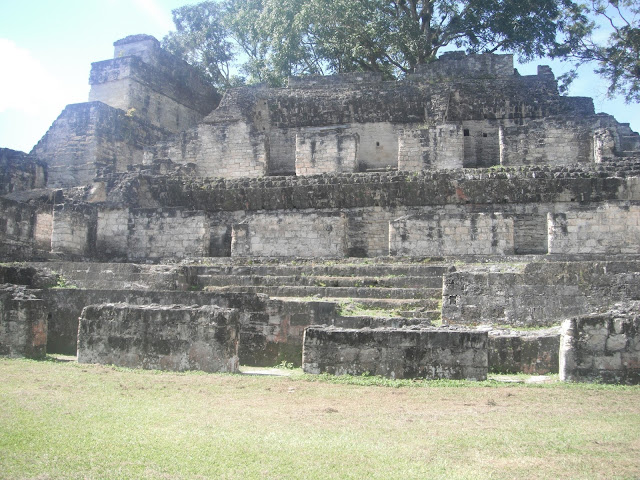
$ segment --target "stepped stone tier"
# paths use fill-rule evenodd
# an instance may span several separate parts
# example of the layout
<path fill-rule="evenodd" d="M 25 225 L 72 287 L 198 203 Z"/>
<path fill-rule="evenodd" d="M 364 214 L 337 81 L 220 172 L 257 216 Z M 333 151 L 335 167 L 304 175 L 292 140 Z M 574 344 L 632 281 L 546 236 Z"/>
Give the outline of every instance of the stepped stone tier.
<path fill-rule="evenodd" d="M 222 97 L 190 66 L 163 50 L 153 36 L 135 35 L 115 42 L 114 58 L 91 65 L 89 102 L 67 106 L 30 153 L 0 149 L 0 261 L 26 263 L 0 266 L 0 281 L 29 291 L 46 312 L 46 343 L 48 352 L 76 353 L 79 317 L 86 306 L 125 303 L 126 315 L 101 307 L 95 310 L 128 319 L 145 317 L 137 308 L 146 304 L 175 305 L 195 323 L 203 306 L 238 310 L 238 356 L 241 364 L 272 365 L 285 361 L 302 365 L 303 335 L 309 327 L 354 333 L 331 336 L 327 352 L 356 347 L 360 328 L 380 332 L 376 341 L 392 345 L 399 338 L 428 338 L 434 323 L 443 325 L 442 336 L 464 328 L 487 333 L 488 371 L 558 372 L 559 324 L 566 318 L 604 312 L 617 302 L 640 301 L 640 135 L 608 115 L 594 112 L 592 99 L 560 96 L 552 70 L 542 65 L 536 75 L 522 76 L 514 69 L 512 55 L 447 53 L 396 82 L 371 73 L 291 78 L 286 89 L 260 85 L 228 89 Z M 454 372 L 434 357 L 404 372 Z M 347 372 L 358 368 L 318 357 L 312 363 Z M 518 332 L 516 327 L 552 327 L 538 332 Z M 8 294 L 0 296 L 8 312 L 13 301 Z"/>

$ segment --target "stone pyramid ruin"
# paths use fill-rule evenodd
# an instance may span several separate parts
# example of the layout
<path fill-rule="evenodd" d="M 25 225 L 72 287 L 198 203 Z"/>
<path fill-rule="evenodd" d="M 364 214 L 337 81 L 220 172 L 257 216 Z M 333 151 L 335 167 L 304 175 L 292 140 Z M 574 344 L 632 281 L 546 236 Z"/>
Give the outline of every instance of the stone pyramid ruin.
<path fill-rule="evenodd" d="M 397 378 L 486 378 L 489 372 L 559 373 L 567 379 L 636 383 L 640 380 L 639 300 L 640 296 L 640 135 L 608 114 L 596 113 L 591 98 L 560 96 L 552 70 L 542 65 L 532 77 L 518 74 L 511 55 L 448 53 L 397 82 L 369 73 L 290 78 L 286 89 L 261 85 L 233 88 L 221 95 L 190 66 L 162 49 L 154 37 L 136 34 L 115 42 L 114 58 L 91 65 L 89 102 L 67 106 L 29 154 L 0 148 L 0 354 L 37 357 L 50 353 L 77 354 L 79 361 L 176 370 L 237 371 L 239 365 L 273 366 L 286 361 L 310 373 L 371 374 Z"/>

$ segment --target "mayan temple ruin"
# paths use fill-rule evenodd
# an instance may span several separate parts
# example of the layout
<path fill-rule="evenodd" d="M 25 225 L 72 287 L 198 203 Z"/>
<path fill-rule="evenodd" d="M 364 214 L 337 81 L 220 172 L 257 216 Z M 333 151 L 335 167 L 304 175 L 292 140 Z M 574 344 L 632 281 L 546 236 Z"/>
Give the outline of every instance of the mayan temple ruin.
<path fill-rule="evenodd" d="M 29 154 L 0 148 L 0 355 L 40 358 L 48 353 L 77 354 L 78 361 L 157 369 L 237 372 L 239 365 L 271 366 L 288 361 L 310 373 L 369 374 L 397 378 L 486 379 L 489 372 L 559 373 L 562 380 L 640 384 L 640 135 L 608 114 L 596 113 L 591 98 L 561 96 L 552 69 L 539 65 L 537 75 L 522 76 L 514 68 L 512 55 L 447 53 L 396 82 L 371 73 L 290 78 L 286 89 L 261 85 L 233 88 L 221 95 L 190 66 L 162 49 L 155 37 L 135 35 L 114 42 L 114 58 L 91 64 L 89 102 L 67 106 Z"/>

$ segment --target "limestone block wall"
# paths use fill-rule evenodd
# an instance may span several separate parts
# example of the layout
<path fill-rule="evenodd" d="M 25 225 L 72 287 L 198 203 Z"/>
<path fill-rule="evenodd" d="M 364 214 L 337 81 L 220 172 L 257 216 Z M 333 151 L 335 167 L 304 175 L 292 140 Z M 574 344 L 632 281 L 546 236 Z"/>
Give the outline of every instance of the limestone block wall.
<path fill-rule="evenodd" d="M 465 215 L 454 214 L 442 215 L 418 215 L 399 218 L 390 222 L 389 233 L 389 254 L 402 256 L 441 255 L 499 255 L 512 254 L 514 250 L 514 227 L 513 220 L 498 213 L 487 214 L 483 213 L 475 214 Z"/>
<path fill-rule="evenodd" d="M 296 150 L 295 155 L 296 175 L 309 175 L 334 172 L 339 173 L 358 171 L 357 165 L 359 137 L 346 128 L 333 128 L 327 129 L 309 128 L 301 131 L 296 137 Z"/>
<path fill-rule="evenodd" d="M 14 261 L 20 259 L 27 258 L 33 253 L 34 241 L 33 243 L 34 226 L 36 218 L 36 209 L 28 205 L 10 200 L 0 197 L 0 257 L 8 261 Z"/>
<path fill-rule="evenodd" d="M 299 212 L 266 213 L 250 217 L 244 222 L 233 226 L 231 256 L 273 256 L 278 257 L 287 256 L 310 257 L 345 257 L 345 217 L 338 212 L 320 212 L 309 211 Z"/>
<path fill-rule="evenodd" d="M 168 158 L 179 164 L 195 164 L 197 176 L 232 178 L 256 177 L 263 176 L 267 173 L 268 162 L 267 135 L 255 131 L 245 121 L 239 120 L 227 123 L 214 124 L 202 123 L 178 136 L 170 142 L 160 143 L 149 149 L 145 159 L 145 163 L 151 163 L 154 158 Z"/>
<path fill-rule="evenodd" d="M 298 129 L 280 128 L 271 128 L 268 134 L 267 141 L 269 146 L 269 150 L 267 170 L 267 175 L 295 175 L 296 171 L 295 163 L 296 155 L 296 141 L 298 133 Z"/>
<path fill-rule="evenodd" d="M 113 208 L 105 207 L 98 209 L 97 215 L 96 251 L 105 257 L 110 258 L 127 258 L 129 251 L 129 222 L 130 212 L 128 208 Z"/>
<path fill-rule="evenodd" d="M 36 215 L 34 231 L 34 241 L 36 249 L 43 252 L 47 252 L 51 251 L 51 243 L 53 228 L 53 209 L 50 207 L 36 212 Z"/>
<path fill-rule="evenodd" d="M 78 362 L 108 364 L 137 368 L 179 371 L 198 370 L 209 372 L 237 372 L 239 364 L 237 355 L 240 324 L 238 310 L 209 306 L 198 307 L 181 305 L 165 306 L 154 305 L 136 306 L 125 304 L 104 304 L 85 307 L 81 316 L 78 334 Z"/>
<path fill-rule="evenodd" d="M 415 172 L 430 169 L 446 169 L 461 168 L 463 164 L 462 160 L 464 155 L 463 130 L 459 124 L 446 124 L 427 128 L 417 125 L 412 127 L 408 126 L 400 130 L 398 142 L 398 170 L 414 171 Z"/>
<path fill-rule="evenodd" d="M 534 120 L 523 125 L 510 125 L 502 128 L 500 142 L 501 164 L 506 166 L 511 165 L 569 165 L 579 163 L 589 163 L 594 161 L 594 127 L 583 118 L 569 117 L 549 117 L 542 120 Z"/>
<path fill-rule="evenodd" d="M 124 78 L 107 83 L 93 85 L 90 91 L 89 102 L 99 101 L 124 111 L 130 115 L 147 121 L 153 125 L 172 132 L 179 132 L 190 128 L 198 123 L 205 116 L 201 113 L 185 106 L 161 94 L 150 90 L 147 86 L 131 78 Z M 132 58 L 117 60 L 118 74 L 125 75 L 126 69 L 120 64 L 126 62 L 136 65 L 138 63 Z"/>
<path fill-rule="evenodd" d="M 46 168 L 44 163 L 38 161 L 23 152 L 13 150 L 5 148 L 0 148 L 0 195 L 39 188 L 44 188 L 46 183 Z"/>
<path fill-rule="evenodd" d="M 397 127 L 393 124 L 389 122 L 381 122 L 377 123 L 364 123 L 351 125 L 351 129 L 358 138 L 358 148 L 357 152 L 358 164 L 358 168 L 362 171 L 373 169 L 394 169 L 398 167 L 398 161 L 399 143 Z"/>
<path fill-rule="evenodd" d="M 548 219 L 549 227 L 549 253 L 580 254 L 588 253 L 597 254 L 640 254 L 640 205 L 635 203 L 607 203 L 594 208 L 583 208 L 555 214 L 549 213 Z"/>
<path fill-rule="evenodd" d="M 95 235 L 96 213 L 95 209 L 84 205 L 61 204 L 54 206 L 52 231 L 51 240 L 51 251 L 74 256 L 88 256 L 95 252 Z"/>
<path fill-rule="evenodd" d="M 546 262 L 486 267 L 470 266 L 446 273 L 443 280 L 442 319 L 444 323 L 457 324 L 473 324 L 492 323 L 500 325 L 527 326 L 557 325 L 562 319 L 579 314 L 584 314 L 609 308 L 614 302 L 640 299 L 640 265 L 635 261 L 583 261 L 579 262 Z"/>
<path fill-rule="evenodd" d="M 34 291 L 29 292 L 23 287 L 7 284 L 0 286 L 0 354 L 12 357 L 22 357 L 38 359 L 43 359 L 46 355 L 47 333 L 47 311 L 45 303 L 34 295 Z"/>
<path fill-rule="evenodd" d="M 501 145 L 499 132 L 500 128 L 497 122 L 489 120 L 462 121 L 463 139 L 463 166 L 469 168 L 485 168 L 500 164 L 501 155 Z"/>
<path fill-rule="evenodd" d="M 330 327 L 310 327 L 305 332 L 303 356 L 303 371 L 313 374 L 328 373 L 338 375 L 361 375 L 365 373 L 393 378 L 408 378 L 485 380 L 488 373 L 487 332 L 443 329 L 349 329 Z"/>
<path fill-rule="evenodd" d="M 89 184 L 97 175 L 125 171 L 128 165 L 143 163 L 143 146 L 152 144 L 166 138 L 167 132 L 126 113 L 100 102 L 91 102 L 67 106 L 48 131 L 30 153 L 47 164 L 47 187 L 71 187 Z"/>
<path fill-rule="evenodd" d="M 612 310 L 602 314 L 594 314 L 571 318 L 563 321 L 560 355 L 560 379 L 566 381 L 631 384 L 640 384 L 640 302 L 616 305 Z"/>
<path fill-rule="evenodd" d="M 208 256 L 210 237 L 209 225 L 206 216 L 203 212 L 178 209 L 133 209 L 129 218 L 128 254 L 130 259 L 136 259 L 195 256 Z"/>

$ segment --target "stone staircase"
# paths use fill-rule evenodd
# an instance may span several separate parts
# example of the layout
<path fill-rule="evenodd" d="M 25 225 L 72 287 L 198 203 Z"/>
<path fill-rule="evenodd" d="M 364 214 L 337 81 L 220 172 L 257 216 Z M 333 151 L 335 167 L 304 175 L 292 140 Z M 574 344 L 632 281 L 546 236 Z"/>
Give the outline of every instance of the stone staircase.
<path fill-rule="evenodd" d="M 343 316 L 359 317 L 364 316 L 415 318 L 417 324 L 421 321 L 438 321 L 440 317 L 440 305 L 442 294 L 442 276 L 448 267 L 445 263 L 404 263 L 396 262 L 368 264 L 364 262 L 352 263 L 350 258 L 343 263 L 329 262 L 325 264 L 286 262 L 256 265 L 219 265 L 190 267 L 190 282 L 194 287 L 213 292 L 231 292 L 262 293 L 274 298 L 288 298 L 330 301 L 337 303 Z"/>

